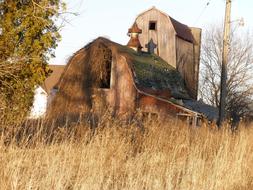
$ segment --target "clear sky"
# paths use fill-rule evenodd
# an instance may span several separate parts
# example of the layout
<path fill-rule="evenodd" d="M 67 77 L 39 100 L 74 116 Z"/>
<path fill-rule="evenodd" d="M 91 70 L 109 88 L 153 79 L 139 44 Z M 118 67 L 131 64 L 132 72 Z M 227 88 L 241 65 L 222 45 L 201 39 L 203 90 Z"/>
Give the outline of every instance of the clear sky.
<path fill-rule="evenodd" d="M 68 11 L 80 13 L 78 16 L 67 15 L 68 22 L 61 31 L 62 40 L 56 50 L 56 58 L 50 60 L 50 64 L 66 64 L 68 58 L 76 51 L 84 46 L 89 42 L 100 36 L 104 36 L 114 41 L 125 45 L 129 39 L 127 35 L 127 30 L 132 24 L 138 14 L 154 6 L 166 13 L 175 19 L 189 26 L 200 27 L 205 33 L 205 29 L 209 26 L 216 23 L 222 23 L 224 18 L 225 0 L 66 0 L 68 8 Z M 232 21 L 239 19 L 243 17 L 245 22 L 244 29 L 253 32 L 253 0 L 232 0 Z"/>

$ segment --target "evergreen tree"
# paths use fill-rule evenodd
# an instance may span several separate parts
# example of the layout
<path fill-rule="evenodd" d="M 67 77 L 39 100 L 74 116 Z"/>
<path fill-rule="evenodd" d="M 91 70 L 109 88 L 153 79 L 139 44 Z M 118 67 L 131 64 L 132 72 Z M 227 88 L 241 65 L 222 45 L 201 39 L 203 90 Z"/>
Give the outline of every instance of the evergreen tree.
<path fill-rule="evenodd" d="M 41 84 L 50 73 L 50 70 L 48 64 L 50 57 L 54 56 L 54 50 L 57 46 L 60 36 L 56 22 L 59 17 L 61 11 L 65 9 L 65 4 L 60 0 L 0 0 L 0 72 L 2 73 L 6 72 L 9 74 L 4 75 L 0 75 L 0 87 L 1 91 L 0 104 L 1 108 L 0 113 L 11 113 L 21 117 L 25 116 L 27 112 L 32 104 L 34 90 L 35 86 Z"/>

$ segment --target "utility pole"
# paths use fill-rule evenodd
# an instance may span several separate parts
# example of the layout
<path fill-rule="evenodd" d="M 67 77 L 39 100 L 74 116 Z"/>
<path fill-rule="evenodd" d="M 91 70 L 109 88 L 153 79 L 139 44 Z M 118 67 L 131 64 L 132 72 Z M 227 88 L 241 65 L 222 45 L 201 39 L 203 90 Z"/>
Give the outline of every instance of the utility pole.
<path fill-rule="evenodd" d="M 227 71 L 228 55 L 229 47 L 230 33 L 231 15 L 231 1 L 233 0 L 226 0 L 226 9 L 225 13 L 224 30 L 223 43 L 222 62 L 221 78 L 220 89 L 220 97 L 219 116 L 218 125 L 220 128 L 225 119 L 226 113 L 225 107 L 226 105 L 227 88 L 226 84 L 227 76 Z"/>

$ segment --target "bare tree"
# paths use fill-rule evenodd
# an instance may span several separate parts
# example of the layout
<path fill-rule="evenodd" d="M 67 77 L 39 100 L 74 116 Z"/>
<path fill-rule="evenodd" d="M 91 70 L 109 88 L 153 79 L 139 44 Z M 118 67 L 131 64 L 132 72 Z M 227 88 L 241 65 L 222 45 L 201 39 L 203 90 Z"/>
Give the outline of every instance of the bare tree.
<path fill-rule="evenodd" d="M 231 33 L 229 53 L 228 67 L 227 90 L 226 105 L 227 117 L 232 118 L 235 122 L 239 121 L 241 117 L 247 117 L 250 113 L 250 105 L 252 100 L 253 94 L 253 43 L 252 36 L 248 33 L 239 33 L 238 28 L 234 28 Z M 220 82 L 222 54 L 222 27 L 212 26 L 206 33 L 202 42 L 202 50 L 200 72 L 200 86 L 199 91 L 200 97 L 207 103 L 216 107 L 218 107 L 220 102 Z"/>

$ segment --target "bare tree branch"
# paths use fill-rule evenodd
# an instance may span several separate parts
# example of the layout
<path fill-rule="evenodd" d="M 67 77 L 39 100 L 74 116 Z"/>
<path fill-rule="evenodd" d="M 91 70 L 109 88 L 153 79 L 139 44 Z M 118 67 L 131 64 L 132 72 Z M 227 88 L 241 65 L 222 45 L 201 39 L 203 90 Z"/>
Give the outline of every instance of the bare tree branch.
<path fill-rule="evenodd" d="M 237 120 L 250 114 L 250 110 L 249 106 L 251 103 L 253 95 L 253 43 L 252 38 L 249 33 L 243 34 L 237 34 L 238 31 L 235 27 L 232 31 L 230 42 L 229 57 L 228 68 L 227 91 L 228 89 L 227 99 L 227 103 L 226 108 L 228 113 L 228 117 L 232 117 L 233 119 Z M 222 27 L 214 26 L 207 31 L 202 44 L 201 66 L 200 75 L 200 86 L 199 91 L 200 97 L 207 103 L 217 107 L 219 106 L 220 86 L 221 61 L 222 49 Z"/>

